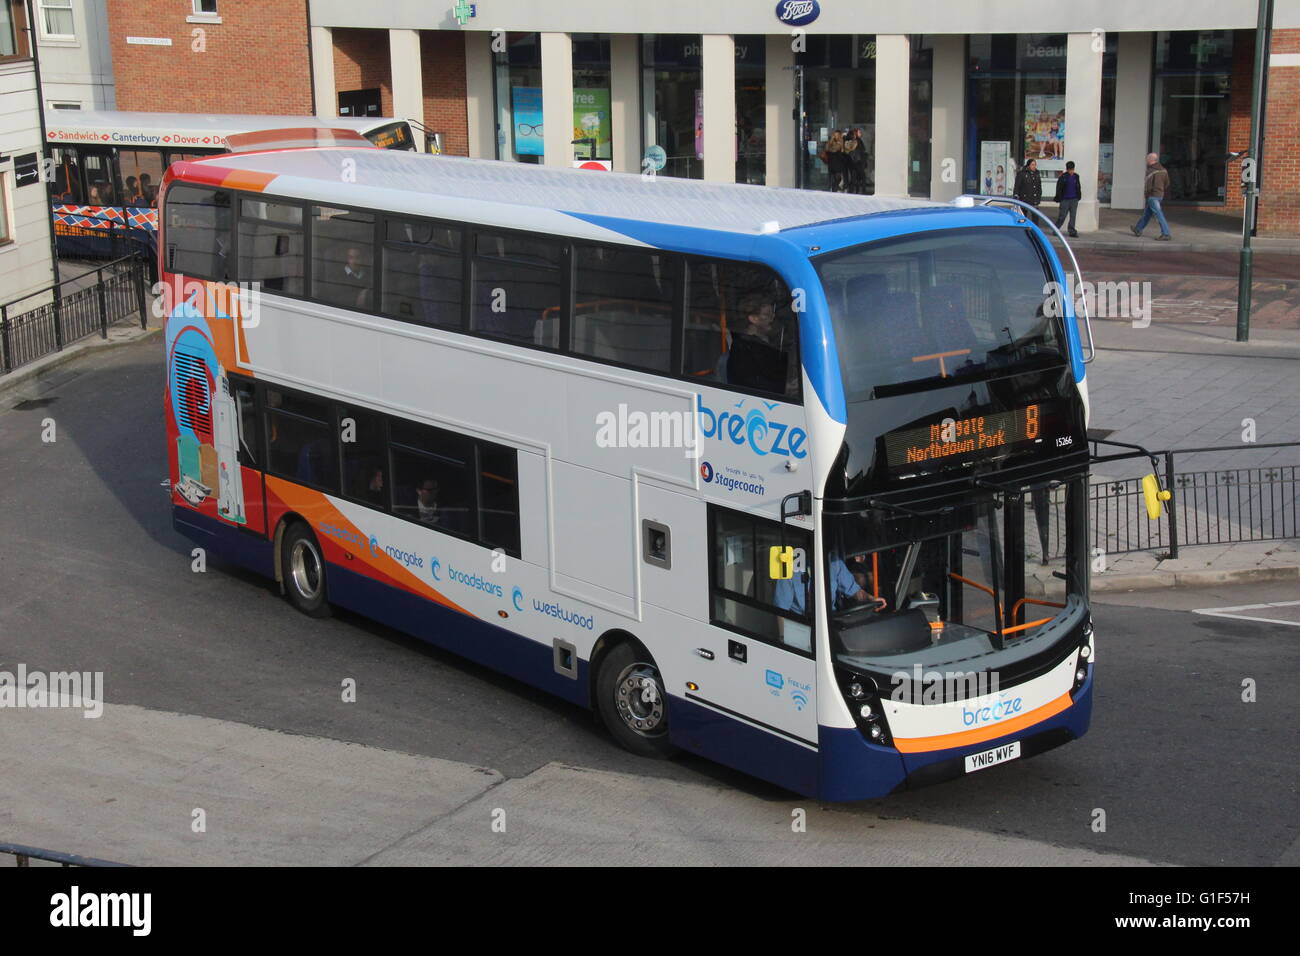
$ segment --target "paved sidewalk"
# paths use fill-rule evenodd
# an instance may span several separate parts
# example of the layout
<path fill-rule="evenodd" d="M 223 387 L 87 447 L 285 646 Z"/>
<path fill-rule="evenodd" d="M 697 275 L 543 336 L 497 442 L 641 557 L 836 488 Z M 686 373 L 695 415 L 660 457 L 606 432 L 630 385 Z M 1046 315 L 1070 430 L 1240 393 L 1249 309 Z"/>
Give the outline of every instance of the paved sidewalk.
<path fill-rule="evenodd" d="M 5 709 L 0 717 L 0 840 L 136 865 L 642 865 L 837 865 L 1126 866 L 1147 864 L 1140 858 L 1108 853 L 1105 835 L 1094 835 L 1096 850 L 887 816 L 857 807 L 829 807 L 801 798 L 765 799 L 726 787 L 549 764 L 509 781 L 495 769 L 323 738 L 288 734 L 230 721 L 109 703 L 99 719 L 86 719 L 78 709 Z M 805 832 L 791 828 L 796 808 L 806 812 Z"/>
<path fill-rule="evenodd" d="M 1158 307 L 1149 328 L 1134 328 L 1130 321 L 1093 322 L 1098 352 L 1087 373 L 1091 406 L 1090 429 L 1109 432 L 1108 439 L 1142 445 L 1150 450 L 1227 446 L 1232 450 L 1176 456 L 1178 472 L 1275 467 L 1285 476 L 1287 466 L 1300 466 L 1300 447 L 1273 449 L 1254 446 L 1300 440 L 1300 330 L 1268 329 L 1254 333 L 1249 343 L 1236 343 L 1234 321 L 1180 323 L 1176 314 L 1162 316 Z M 1160 550 L 1107 556 L 1105 572 L 1093 575 L 1093 590 L 1108 591 L 1167 586 L 1190 586 L 1257 580 L 1293 580 L 1300 594 L 1300 538 L 1232 544 L 1181 545 L 1178 559 L 1162 559 Z M 1097 464 L 1093 476 L 1109 478 L 1133 477 L 1152 470 L 1144 459 Z M 1294 498 L 1299 488 L 1278 486 L 1278 493 L 1291 496 L 1293 523 L 1300 505 Z M 1255 442 L 1242 440 L 1251 422 Z M 1291 288 L 1291 299 L 1300 299 L 1300 289 Z"/>
<path fill-rule="evenodd" d="M 1152 219 L 1140 237 L 1136 237 L 1129 231 L 1142 214 L 1140 210 L 1102 208 L 1099 212 L 1100 228 L 1095 232 L 1084 232 L 1070 244 L 1076 251 L 1099 250 L 1122 250 L 1160 255 L 1172 252 L 1235 252 L 1242 247 L 1242 220 L 1240 215 L 1222 214 L 1166 205 L 1164 211 L 1170 226 L 1172 240 L 1158 243 L 1159 227 Z M 1257 253 L 1300 255 L 1300 237 L 1276 238 L 1254 237 L 1251 245 Z M 1058 209 L 1056 203 L 1044 202 L 1040 209 L 1054 220 Z"/>
<path fill-rule="evenodd" d="M 102 338 L 97 334 L 79 340 L 66 346 L 63 350 L 49 354 L 0 376 L 0 395 L 16 390 L 21 392 L 22 386 L 55 369 L 91 352 L 105 348 L 127 345 L 161 332 L 161 321 L 150 316 L 149 328 L 141 329 L 137 321 L 112 326 L 108 329 L 107 338 Z"/>

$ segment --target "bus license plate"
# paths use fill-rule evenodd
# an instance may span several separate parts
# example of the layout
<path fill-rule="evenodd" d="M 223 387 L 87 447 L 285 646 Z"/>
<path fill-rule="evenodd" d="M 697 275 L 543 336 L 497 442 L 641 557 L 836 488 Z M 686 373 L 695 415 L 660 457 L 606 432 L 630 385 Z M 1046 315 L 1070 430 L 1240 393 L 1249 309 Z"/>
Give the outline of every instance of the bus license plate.
<path fill-rule="evenodd" d="M 969 773 L 1020 757 L 1021 747 L 1020 741 L 1015 741 L 1006 745 L 990 750 L 965 757 L 965 772 Z"/>

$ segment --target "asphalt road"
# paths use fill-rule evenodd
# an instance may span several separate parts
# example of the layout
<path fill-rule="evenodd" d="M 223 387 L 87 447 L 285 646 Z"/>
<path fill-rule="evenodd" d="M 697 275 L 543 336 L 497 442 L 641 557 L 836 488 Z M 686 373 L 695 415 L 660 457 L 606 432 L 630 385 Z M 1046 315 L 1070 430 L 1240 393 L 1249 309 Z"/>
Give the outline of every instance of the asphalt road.
<path fill-rule="evenodd" d="M 141 343 L 89 355 L 0 399 L 0 668 L 103 670 L 106 700 L 469 763 L 517 779 L 553 762 L 687 782 L 709 782 L 772 802 L 790 799 L 784 792 L 691 756 L 664 763 L 642 761 L 617 749 L 588 713 L 351 614 L 317 622 L 293 612 L 268 583 L 211 559 L 205 574 L 191 572 L 190 544 L 171 530 L 165 488 L 162 342 L 156 335 Z M 1028 761 L 1011 763 L 958 781 L 881 800 L 831 808 L 834 813 L 908 819 L 1177 864 L 1300 864 L 1295 685 L 1300 669 L 1300 627 L 1194 614 L 1195 594 L 1156 602 L 1137 595 L 1110 599 L 1096 608 L 1099 678 L 1092 730 L 1086 738 Z M 1284 584 L 1237 601 L 1223 591 L 1206 596 L 1205 607 L 1295 599 Z M 356 678 L 358 702 L 341 702 L 340 681 Z M 1256 681 L 1258 702 L 1241 702 L 1245 678 Z M 1089 827 L 1098 807 L 1106 812 L 1106 833 Z M 57 441 L 41 442 L 45 419 L 55 422 Z"/>

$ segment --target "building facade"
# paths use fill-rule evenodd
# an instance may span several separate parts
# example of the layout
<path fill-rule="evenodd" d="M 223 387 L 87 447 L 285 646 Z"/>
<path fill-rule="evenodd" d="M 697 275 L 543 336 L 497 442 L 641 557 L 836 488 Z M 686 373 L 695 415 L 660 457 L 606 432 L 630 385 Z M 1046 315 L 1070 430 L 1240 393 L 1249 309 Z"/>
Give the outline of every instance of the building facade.
<path fill-rule="evenodd" d="M 33 55 L 33 28 L 26 0 L 0 0 L 0 102 L 5 107 L 0 113 L 0 303 L 13 304 L 20 309 L 36 304 L 15 301 L 52 284 L 54 280 L 50 213 L 40 169 L 44 145 L 36 65 Z"/>
<path fill-rule="evenodd" d="M 1240 165 L 1227 157 L 1248 145 L 1256 0 L 1083 0 L 1069 5 L 1017 0 L 975 5 L 964 0 L 919 0 L 906 4 L 836 0 L 665 0 L 647 6 L 588 0 L 543 5 L 531 0 L 393 0 L 370 4 L 341 0 L 109 0 L 119 108 L 402 116 L 413 121 L 447 153 L 567 166 L 576 164 L 731 182 L 828 189 L 831 171 L 821 155 L 834 130 L 860 130 L 863 163 L 858 183 L 865 191 L 949 199 L 963 192 L 1010 192 L 1018 166 L 1034 158 L 1048 198 L 1067 160 L 1083 173 L 1080 229 L 1096 228 L 1099 207 L 1141 208 L 1146 152 L 1158 152 L 1172 177 L 1167 203 L 1241 215 Z M 1268 134 L 1260 177 L 1260 233 L 1300 235 L 1300 131 L 1300 0 L 1277 0 L 1268 63 Z M 185 48 L 198 8 L 221 22 L 206 28 L 206 53 Z M 274 63 L 274 69 L 248 69 L 249 63 Z M 156 41 L 128 44 L 127 34 Z"/>
<path fill-rule="evenodd" d="M 41 75 L 42 104 L 47 116 L 53 111 L 116 109 L 113 68 L 110 45 L 107 0 L 32 0 Z"/>

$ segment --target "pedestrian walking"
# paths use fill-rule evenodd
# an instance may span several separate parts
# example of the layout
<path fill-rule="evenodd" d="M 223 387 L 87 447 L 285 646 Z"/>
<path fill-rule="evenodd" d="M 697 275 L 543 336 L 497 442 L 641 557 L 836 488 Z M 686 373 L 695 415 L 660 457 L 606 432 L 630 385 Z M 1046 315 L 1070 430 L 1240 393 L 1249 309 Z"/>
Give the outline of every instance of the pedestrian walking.
<path fill-rule="evenodd" d="M 1076 221 L 1078 205 L 1081 195 L 1081 178 L 1074 172 L 1075 162 L 1067 161 L 1065 172 L 1057 179 L 1055 196 L 1055 200 L 1059 205 L 1059 211 L 1055 224 L 1059 229 L 1068 216 L 1068 236 L 1077 238 Z"/>
<path fill-rule="evenodd" d="M 845 152 L 847 172 L 847 184 L 846 191 L 856 194 L 866 194 L 866 150 L 861 138 L 861 130 L 853 130 L 845 137 Z"/>
<path fill-rule="evenodd" d="M 828 168 L 829 180 L 829 187 L 832 192 L 844 192 L 847 185 L 848 166 L 844 150 L 844 135 L 840 130 L 836 130 L 831 133 L 829 141 L 822 157 Z"/>
<path fill-rule="evenodd" d="M 1036 159 L 1029 159 L 1017 174 L 1014 186 L 1014 198 L 1037 208 L 1041 201 L 1041 181 L 1036 164 Z"/>
<path fill-rule="evenodd" d="M 1170 183 L 1170 177 L 1164 166 L 1160 163 L 1158 154 L 1150 153 L 1147 157 L 1147 168 L 1144 186 L 1144 195 L 1146 204 L 1143 214 L 1136 224 L 1129 228 L 1135 236 L 1141 236 L 1143 230 L 1154 215 L 1162 232 L 1157 238 L 1157 242 L 1171 240 L 1171 233 L 1162 209 L 1162 204 Z"/>

